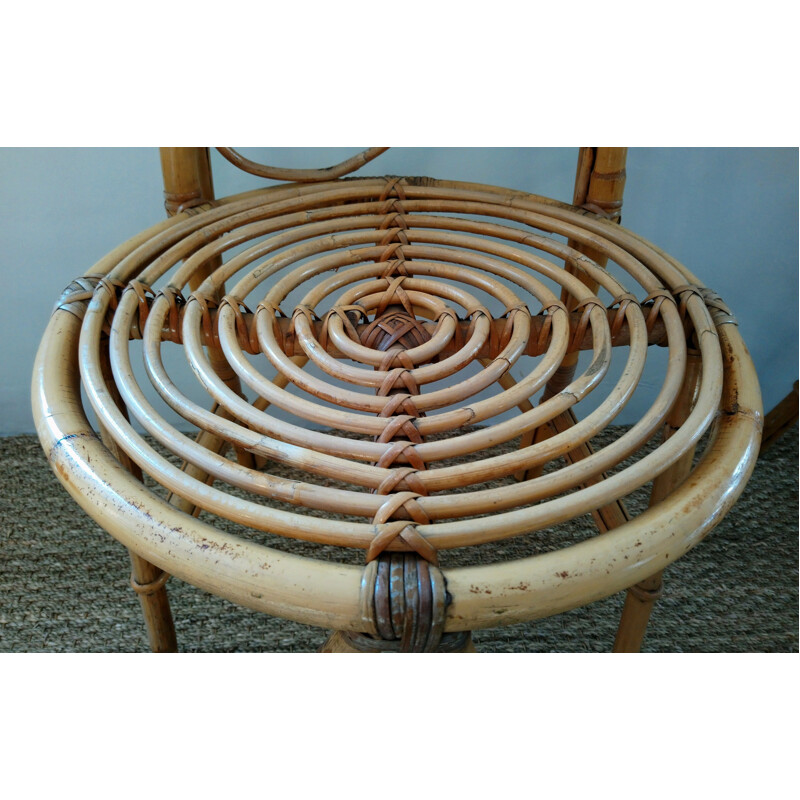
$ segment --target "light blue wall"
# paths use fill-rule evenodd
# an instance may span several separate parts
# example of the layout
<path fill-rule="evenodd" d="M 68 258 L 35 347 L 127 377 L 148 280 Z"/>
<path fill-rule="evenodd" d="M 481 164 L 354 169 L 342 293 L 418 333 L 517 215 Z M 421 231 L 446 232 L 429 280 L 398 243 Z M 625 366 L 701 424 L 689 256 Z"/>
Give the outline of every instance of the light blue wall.
<path fill-rule="evenodd" d="M 788 392 L 798 373 L 798 150 L 794 149 L 667 149 L 633 148 L 629 152 L 623 223 L 676 257 L 719 293 L 734 311 L 757 368 L 767 411 Z M 0 149 L 0 235 L 4 300 L 0 323 L 4 380 L 0 386 L 0 436 L 33 431 L 29 399 L 31 368 L 36 348 L 54 302 L 62 289 L 114 246 L 163 217 L 158 151 L 150 148 L 68 149 L 6 149 Z M 364 174 L 412 174 L 490 183 L 571 201 L 576 149 L 464 148 L 394 148 L 364 169 Z M 256 160 L 290 166 L 325 166 L 355 152 L 351 149 L 325 148 L 291 151 L 266 148 L 245 151 Z M 264 185 L 260 180 L 239 173 L 214 152 L 215 182 L 218 196 Z M 643 392 L 619 420 L 628 423 L 647 403 L 647 375 Z"/>

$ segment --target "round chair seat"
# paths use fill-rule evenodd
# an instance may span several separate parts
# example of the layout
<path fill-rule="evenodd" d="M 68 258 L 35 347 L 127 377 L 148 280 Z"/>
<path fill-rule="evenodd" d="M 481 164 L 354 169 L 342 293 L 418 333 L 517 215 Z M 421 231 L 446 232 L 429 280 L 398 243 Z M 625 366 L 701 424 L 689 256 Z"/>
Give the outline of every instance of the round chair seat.
<path fill-rule="evenodd" d="M 361 178 L 268 188 L 189 208 L 117 248 L 64 291 L 37 355 L 33 394 L 39 436 L 59 479 L 88 514 L 129 549 L 161 570 L 244 606 L 347 634 L 355 648 L 457 649 L 461 632 L 545 617 L 616 593 L 662 570 L 702 539 L 738 497 L 755 463 L 761 426 L 760 396 L 753 367 L 730 310 L 679 262 L 602 215 L 532 195 L 488 186 L 415 178 Z M 547 530 L 584 514 L 594 514 L 601 533 L 553 551 L 532 550 L 524 559 L 448 568 L 446 552 Z M 257 543 L 258 532 L 363 552 L 363 565 L 297 556 Z M 633 398 L 647 396 L 647 412 L 598 449 L 594 443 Z M 652 483 L 654 497 L 647 511 L 630 519 L 624 497 Z M 82 392 L 96 416 L 97 435 L 83 410 Z M 277 475 L 286 466 L 303 472 L 300 478 Z M 695 449 L 703 437 L 706 449 L 694 468 Z M 146 489 L 141 472 L 164 490 Z M 598 254 L 614 266 L 601 269 Z"/>

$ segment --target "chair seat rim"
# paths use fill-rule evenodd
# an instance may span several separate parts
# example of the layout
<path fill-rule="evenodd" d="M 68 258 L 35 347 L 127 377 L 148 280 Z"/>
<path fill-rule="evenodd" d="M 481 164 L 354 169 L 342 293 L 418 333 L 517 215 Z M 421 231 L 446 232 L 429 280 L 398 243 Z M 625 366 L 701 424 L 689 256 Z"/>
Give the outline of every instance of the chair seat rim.
<path fill-rule="evenodd" d="M 359 601 L 362 569 L 278 552 L 271 548 L 234 537 L 177 510 L 147 490 L 125 471 L 96 437 L 82 409 L 77 373 L 77 342 L 82 322 L 65 309 L 55 311 L 40 345 L 33 381 L 33 407 L 40 441 L 59 480 L 94 520 L 130 549 L 171 574 L 242 605 L 309 624 L 346 630 L 364 630 Z M 624 589 L 680 557 L 716 525 L 741 492 L 753 468 L 760 438 L 762 411 L 757 379 L 749 356 L 735 324 L 716 329 L 725 364 L 722 405 L 715 434 L 701 462 L 684 485 L 664 501 L 617 529 L 553 553 L 541 554 L 499 564 L 445 569 L 445 575 L 454 600 L 448 611 L 446 630 L 465 630 L 523 621 L 564 611 Z M 456 186 L 489 192 L 497 187 L 438 181 L 443 187 Z M 666 257 L 690 284 L 697 281 L 678 261 Z M 183 213 L 149 230 L 163 230 L 188 218 Z M 221 206 L 251 198 L 256 193 L 250 192 L 220 201 Z M 526 194 L 530 198 L 575 212 L 565 204 Z M 114 263 L 107 258 L 98 263 L 93 274 L 100 274 Z M 626 232 L 646 246 L 661 252 L 637 235 Z M 146 240 L 147 231 L 130 242 Z"/>

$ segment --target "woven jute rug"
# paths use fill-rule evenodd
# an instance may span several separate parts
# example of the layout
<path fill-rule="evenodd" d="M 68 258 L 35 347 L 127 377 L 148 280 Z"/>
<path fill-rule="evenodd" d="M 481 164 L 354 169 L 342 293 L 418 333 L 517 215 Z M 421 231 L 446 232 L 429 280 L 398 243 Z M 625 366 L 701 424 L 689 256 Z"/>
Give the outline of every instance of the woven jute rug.
<path fill-rule="evenodd" d="M 129 585 L 130 563 L 125 549 L 101 529 L 76 506 L 51 473 L 35 436 L 0 438 L 2 545 L 0 549 L 0 652 L 141 652 L 149 649 L 138 602 Z M 796 427 L 761 457 L 744 494 L 722 523 L 698 546 L 666 571 L 664 596 L 656 606 L 642 650 L 648 652 L 796 652 L 798 648 L 798 438 Z M 173 578 L 167 583 L 181 652 L 315 652 L 325 640 L 328 632 L 243 609 Z M 555 617 L 473 634 L 477 651 L 496 653 L 551 652 L 603 652 L 611 649 L 624 595 L 619 595 Z M 477 548 L 478 553 L 454 552 L 443 565 L 469 563 L 469 559 L 504 560 L 559 546 L 589 534 L 591 521 L 586 517 L 545 536 L 529 536 Z M 263 536 L 265 543 L 314 557 L 345 557 L 356 563 L 364 556 Z M 646 492 L 628 499 L 634 509 L 646 502 Z"/>

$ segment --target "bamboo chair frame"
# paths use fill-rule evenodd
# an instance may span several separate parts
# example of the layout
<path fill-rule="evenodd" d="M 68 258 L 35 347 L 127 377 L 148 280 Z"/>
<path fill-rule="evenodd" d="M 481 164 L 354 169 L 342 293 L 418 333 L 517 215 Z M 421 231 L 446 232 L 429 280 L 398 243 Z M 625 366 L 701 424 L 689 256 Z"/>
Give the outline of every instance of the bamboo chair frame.
<path fill-rule="evenodd" d="M 615 650 L 639 650 L 663 569 L 699 542 L 718 523 L 743 489 L 758 453 L 763 416 L 757 378 L 731 311 L 679 262 L 618 224 L 624 178 L 625 148 L 581 148 L 573 205 L 497 187 L 422 178 L 340 178 L 386 149 L 376 147 L 327 170 L 284 170 L 255 164 L 227 147 L 219 151 L 237 167 L 288 183 L 215 200 L 206 149 L 163 148 L 168 218 L 117 248 L 64 290 L 36 355 L 32 395 L 39 436 L 54 472 L 83 509 L 132 552 L 132 585 L 140 594 L 154 651 L 177 648 L 164 585 L 170 574 L 255 610 L 338 631 L 325 651 L 471 651 L 468 631 L 549 616 L 630 588 Z M 541 530 L 591 512 L 602 534 L 562 549 L 503 563 L 439 569 L 439 553 Z M 366 552 L 364 568 L 279 552 L 196 519 L 201 510 L 256 531 Z M 646 414 L 615 442 L 595 451 L 590 441 L 612 423 L 636 390 L 652 345 L 669 350 L 662 385 Z M 210 404 L 195 403 L 171 376 L 161 352 L 178 342 Z M 652 481 L 650 509 L 631 519 L 623 497 Z M 307 480 L 288 480 L 269 473 L 271 462 L 305 470 Z M 140 347 L 150 388 L 139 385 L 131 350 Z M 604 399 L 582 419 L 574 413 L 583 399 L 602 391 Z M 189 436 L 166 420 L 163 409 L 172 409 L 196 430 Z M 177 467 L 137 431 L 132 421 L 183 463 Z M 521 447 L 498 456 L 483 451 L 521 436 Z M 81 387 L 98 419 L 99 438 L 82 408 Z M 664 440 L 649 453 L 620 468 L 660 433 Z M 143 486 L 145 472 L 169 493 L 164 498 Z M 609 380 L 613 353 L 625 361 L 618 379 Z M 354 515 L 362 522 L 323 518 L 309 511 Z M 704 455 L 693 469 L 695 447 L 708 434 Z M 513 476 L 518 481 L 487 489 L 484 483 Z M 270 406 L 294 415 L 295 423 L 269 412 Z M 492 423 L 493 417 L 516 408 L 519 415 Z M 289 313 L 280 306 L 304 291 Z M 298 511 L 276 509 L 273 500 L 292 504 Z M 563 468 L 542 471 L 561 458 Z M 611 260 L 624 279 L 606 269 Z"/>

